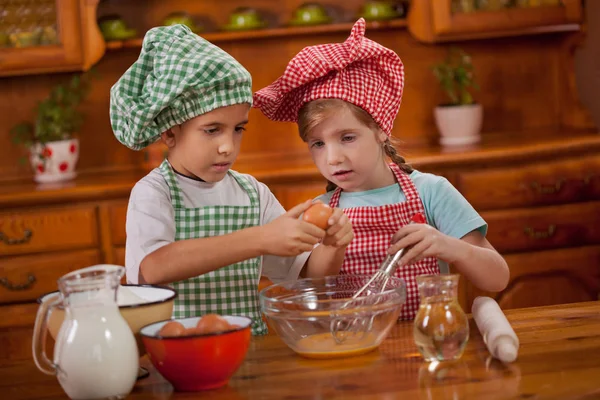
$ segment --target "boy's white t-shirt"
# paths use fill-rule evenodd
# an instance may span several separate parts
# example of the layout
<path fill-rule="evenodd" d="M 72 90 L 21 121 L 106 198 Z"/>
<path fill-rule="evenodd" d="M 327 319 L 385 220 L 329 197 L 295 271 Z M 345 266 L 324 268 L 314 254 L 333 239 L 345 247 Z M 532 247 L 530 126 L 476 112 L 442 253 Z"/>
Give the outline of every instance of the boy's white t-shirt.
<path fill-rule="evenodd" d="M 156 168 L 138 182 L 132 190 L 129 201 L 126 222 L 126 231 L 127 235 L 125 257 L 127 283 L 137 284 L 140 264 L 144 257 L 163 246 L 175 241 L 176 226 L 169 188 L 159 169 Z M 222 181 L 211 183 L 199 181 L 176 174 L 177 181 L 183 196 L 184 203 L 187 208 L 195 208 L 220 205 L 250 206 L 249 196 L 228 173 Z M 295 257 L 285 257 L 266 255 L 262 257 L 261 273 L 275 283 L 285 280 L 297 279 L 311 252 L 307 252 Z M 267 224 L 285 213 L 285 210 L 266 185 L 258 181 L 250 175 L 242 174 L 258 192 L 260 207 L 260 225 Z"/>

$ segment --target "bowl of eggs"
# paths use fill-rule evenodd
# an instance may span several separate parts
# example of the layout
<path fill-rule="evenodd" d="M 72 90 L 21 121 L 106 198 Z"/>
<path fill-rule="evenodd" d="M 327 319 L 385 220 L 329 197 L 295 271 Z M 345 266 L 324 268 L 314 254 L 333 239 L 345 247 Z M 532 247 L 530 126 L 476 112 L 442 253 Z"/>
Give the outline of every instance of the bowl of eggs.
<path fill-rule="evenodd" d="M 140 336 L 140 329 L 144 326 L 154 322 L 163 320 L 171 317 L 175 299 L 177 295 L 177 291 L 169 287 L 156 285 L 120 285 L 117 291 L 117 303 L 121 314 L 129 326 L 133 333 L 137 343 L 138 351 L 140 357 L 145 354 L 145 349 Z M 61 306 L 52 309 L 48 318 L 48 329 L 53 339 L 56 339 L 65 316 L 65 309 Z M 38 300 L 38 305 L 51 297 L 60 296 L 60 292 L 54 291 L 41 296 Z M 147 372 L 141 367 L 137 377 L 147 375 Z"/>
<path fill-rule="evenodd" d="M 227 384 L 232 376 L 243 363 L 250 344 L 252 319 L 241 316 L 221 316 L 214 314 L 207 314 L 201 317 L 193 317 L 167 320 L 150 324 L 142 328 L 140 332 L 146 350 L 153 365 L 165 379 L 171 383 L 176 391 L 198 391 L 218 388 Z"/>
<path fill-rule="evenodd" d="M 363 354 L 376 349 L 386 337 L 397 321 L 406 300 L 406 285 L 403 279 L 395 277 L 390 278 L 384 291 L 378 291 L 375 287 L 369 288 L 360 296 L 353 299 L 352 296 L 368 282 L 371 276 L 365 275 L 339 275 L 320 278 L 308 278 L 284 282 L 269 286 L 261 291 L 259 296 L 262 312 L 266 316 L 268 324 L 291 349 L 301 356 L 320 359 L 347 357 Z"/>

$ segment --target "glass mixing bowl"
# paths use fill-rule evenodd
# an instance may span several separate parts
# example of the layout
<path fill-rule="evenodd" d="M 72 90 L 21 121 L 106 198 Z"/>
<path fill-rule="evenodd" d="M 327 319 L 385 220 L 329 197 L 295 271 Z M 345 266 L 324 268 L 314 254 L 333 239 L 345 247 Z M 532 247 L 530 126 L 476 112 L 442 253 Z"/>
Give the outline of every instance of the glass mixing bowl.
<path fill-rule="evenodd" d="M 266 317 L 269 325 L 292 350 L 303 356 L 311 358 L 330 358 L 351 356 L 365 353 L 377 348 L 388 334 L 396 322 L 406 299 L 406 286 L 404 280 L 399 278 L 391 278 L 383 292 L 377 291 L 375 287 L 369 288 L 358 298 L 352 300 L 352 296 L 372 277 L 357 275 L 339 275 L 320 278 L 309 278 L 272 285 L 260 291 L 261 309 Z"/>

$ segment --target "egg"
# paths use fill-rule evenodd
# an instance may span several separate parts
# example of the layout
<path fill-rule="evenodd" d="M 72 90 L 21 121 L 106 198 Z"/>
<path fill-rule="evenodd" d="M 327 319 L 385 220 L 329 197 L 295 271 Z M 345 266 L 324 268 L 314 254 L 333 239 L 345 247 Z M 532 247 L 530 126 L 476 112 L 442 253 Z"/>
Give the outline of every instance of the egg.
<path fill-rule="evenodd" d="M 311 223 L 322 229 L 327 229 L 328 225 L 328 221 L 333 213 L 333 209 L 327 205 L 323 203 L 315 203 L 309 208 L 305 211 L 302 217 L 304 221 Z"/>
<path fill-rule="evenodd" d="M 226 331 L 232 329 L 230 325 L 227 320 L 216 314 L 206 314 L 199 320 L 196 326 L 196 333 L 206 334 Z"/>
<path fill-rule="evenodd" d="M 205 333 L 206 332 L 202 331 L 195 327 L 190 327 L 192 328 L 187 328 L 181 336 L 187 336 L 200 335 Z"/>
<path fill-rule="evenodd" d="M 165 337 L 174 337 L 181 336 L 185 333 L 186 329 L 185 328 L 181 323 L 175 321 L 171 321 L 167 323 L 159 330 L 159 335 Z"/>

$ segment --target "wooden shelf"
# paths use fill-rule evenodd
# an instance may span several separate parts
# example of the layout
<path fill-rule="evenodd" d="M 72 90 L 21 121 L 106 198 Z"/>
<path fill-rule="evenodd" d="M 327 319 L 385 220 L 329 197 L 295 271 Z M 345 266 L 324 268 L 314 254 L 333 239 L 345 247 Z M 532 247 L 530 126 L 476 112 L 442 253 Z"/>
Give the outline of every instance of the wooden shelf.
<path fill-rule="evenodd" d="M 272 38 L 296 36 L 309 35 L 315 35 L 327 33 L 349 33 L 355 22 L 348 22 L 314 26 L 296 27 L 297 26 L 269 28 L 257 30 L 228 32 L 208 32 L 198 34 L 205 39 L 213 43 Z M 367 31 L 372 30 L 401 29 L 407 26 L 405 18 L 381 22 L 367 22 Z M 141 48 L 143 38 L 132 39 L 119 41 L 110 41 L 106 43 L 107 50 L 116 50 L 124 48 Z"/>

